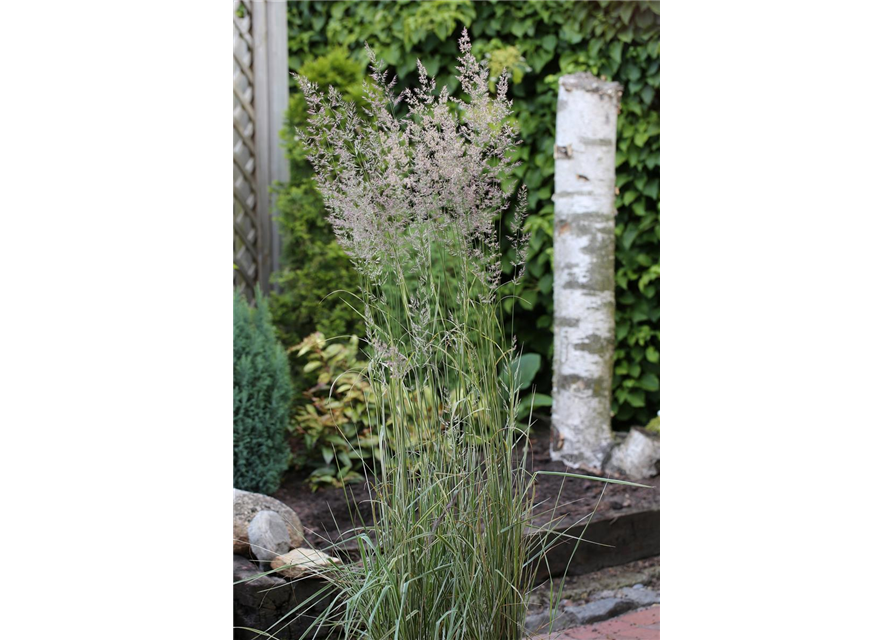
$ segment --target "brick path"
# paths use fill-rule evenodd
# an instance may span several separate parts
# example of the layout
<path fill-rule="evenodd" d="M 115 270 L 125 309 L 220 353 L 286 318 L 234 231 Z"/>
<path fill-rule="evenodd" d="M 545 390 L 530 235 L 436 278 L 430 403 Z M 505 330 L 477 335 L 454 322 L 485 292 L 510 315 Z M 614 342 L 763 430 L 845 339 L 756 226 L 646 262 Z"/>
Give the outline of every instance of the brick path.
<path fill-rule="evenodd" d="M 662 605 L 660 618 L 661 628 L 660 640 L 752 640 L 757 637 L 762 640 L 888 640 L 893 637 L 893 608 L 888 605 L 832 605 Z M 562 631 L 551 636 L 537 636 L 531 640 L 657 640 L 657 606 L 637 611 L 599 623 Z"/>
<path fill-rule="evenodd" d="M 532 640 L 660 640 L 660 604 L 649 608 L 630 613 L 602 622 L 568 629 L 548 635 L 535 636 Z"/>

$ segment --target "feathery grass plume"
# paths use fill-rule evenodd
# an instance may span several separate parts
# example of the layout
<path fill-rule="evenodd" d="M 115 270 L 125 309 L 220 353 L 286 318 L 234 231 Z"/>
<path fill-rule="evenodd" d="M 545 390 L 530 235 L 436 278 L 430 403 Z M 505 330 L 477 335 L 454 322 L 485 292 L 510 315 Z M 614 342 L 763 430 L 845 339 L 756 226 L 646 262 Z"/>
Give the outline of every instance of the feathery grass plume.
<path fill-rule="evenodd" d="M 489 71 L 473 57 L 467 31 L 462 33 L 457 71 L 464 99 L 451 97 L 418 62 L 419 87 L 394 95 L 395 79 L 389 79 L 370 49 L 372 81 L 365 86 L 366 119 L 332 89 L 324 94 L 305 78 L 298 78 L 308 106 L 309 126 L 304 138 L 333 227 L 361 277 L 362 298 L 356 305 L 364 317 L 370 363 L 365 373 L 376 402 L 365 404 L 380 428 L 379 452 L 369 472 L 374 490 L 373 518 L 354 534 L 362 560 L 320 570 L 338 589 L 316 632 L 338 623 L 348 638 L 378 640 L 507 640 L 523 638 L 527 601 L 536 567 L 552 537 L 526 535 L 534 505 L 534 475 L 527 468 L 527 432 L 515 425 L 518 389 L 511 376 L 516 349 L 504 340 L 499 221 L 515 200 L 514 225 L 508 232 L 515 247 L 522 250 L 525 240 L 520 232 L 526 205 L 523 187 L 517 199 L 503 185 L 510 177 L 519 140 L 512 120 L 506 73 L 499 76 L 495 98 L 489 91 Z"/>

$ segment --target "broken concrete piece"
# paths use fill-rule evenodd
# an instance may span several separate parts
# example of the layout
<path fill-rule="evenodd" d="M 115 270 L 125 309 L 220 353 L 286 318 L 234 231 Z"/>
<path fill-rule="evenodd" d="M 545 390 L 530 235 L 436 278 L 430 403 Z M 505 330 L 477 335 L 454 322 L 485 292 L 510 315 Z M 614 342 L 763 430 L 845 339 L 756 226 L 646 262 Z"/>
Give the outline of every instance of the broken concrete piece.
<path fill-rule="evenodd" d="M 272 559 L 271 568 L 278 570 L 278 574 L 288 578 L 298 578 L 308 572 L 313 572 L 333 564 L 342 564 L 340 559 L 310 548 L 300 548 Z"/>

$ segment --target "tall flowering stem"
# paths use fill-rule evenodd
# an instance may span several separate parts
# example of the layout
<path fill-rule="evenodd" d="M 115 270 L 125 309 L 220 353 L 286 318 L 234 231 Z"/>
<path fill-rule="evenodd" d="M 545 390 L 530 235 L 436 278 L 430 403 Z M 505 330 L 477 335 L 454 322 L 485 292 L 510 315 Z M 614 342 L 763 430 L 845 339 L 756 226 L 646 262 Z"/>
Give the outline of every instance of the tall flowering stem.
<path fill-rule="evenodd" d="M 388 77 L 370 49 L 371 77 L 365 88 L 365 107 L 360 111 L 331 88 L 326 93 L 304 78 L 298 78 L 308 106 L 309 124 L 303 136 L 336 235 L 361 276 L 361 296 L 355 308 L 364 315 L 370 363 L 367 373 L 380 429 L 379 461 L 373 471 L 375 506 L 372 523 L 357 537 L 362 557 L 360 564 L 333 569 L 330 577 L 341 587 L 333 605 L 351 638 L 502 640 L 522 637 L 526 599 L 532 580 L 530 538 L 524 535 L 533 505 L 532 476 L 526 469 L 526 430 L 516 427 L 517 388 L 511 377 L 515 346 L 505 340 L 503 326 L 511 321 L 511 300 L 505 293 L 500 245 L 506 236 L 516 251 L 515 278 L 521 276 L 525 238 L 521 232 L 527 194 L 510 183 L 519 142 L 511 111 L 506 73 L 500 76 L 495 97 L 489 93 L 489 70 L 474 58 L 467 32 L 462 33 L 457 71 L 463 97 L 452 97 L 418 62 L 418 86 L 395 95 L 396 80 Z M 512 226 L 503 230 L 500 222 L 511 209 Z"/>

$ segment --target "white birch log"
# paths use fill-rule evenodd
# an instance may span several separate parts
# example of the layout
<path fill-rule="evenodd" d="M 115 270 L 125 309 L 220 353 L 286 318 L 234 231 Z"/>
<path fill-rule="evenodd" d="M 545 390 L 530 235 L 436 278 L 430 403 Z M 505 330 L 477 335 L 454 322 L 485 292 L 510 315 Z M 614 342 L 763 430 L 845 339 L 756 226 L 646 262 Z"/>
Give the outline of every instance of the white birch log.
<path fill-rule="evenodd" d="M 560 77 L 557 111 L 555 158 L 554 271 L 554 362 L 551 457 L 573 467 L 601 471 L 613 444 L 611 425 L 611 409 L 615 298 L 614 294 L 615 162 L 617 115 L 622 90 L 619 84 L 600 80 L 590 73 L 581 72 Z"/>

